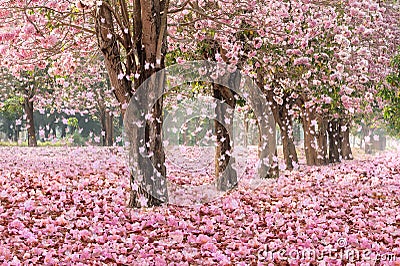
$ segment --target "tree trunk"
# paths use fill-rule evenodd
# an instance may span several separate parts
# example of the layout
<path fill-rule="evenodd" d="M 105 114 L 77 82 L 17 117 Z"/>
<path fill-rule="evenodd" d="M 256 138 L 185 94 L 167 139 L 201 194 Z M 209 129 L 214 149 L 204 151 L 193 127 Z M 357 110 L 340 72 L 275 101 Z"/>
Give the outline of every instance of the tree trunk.
<path fill-rule="evenodd" d="M 284 101 L 282 105 L 276 103 L 273 98 L 273 92 L 265 90 L 262 82 L 260 82 L 260 73 L 258 73 L 257 82 L 258 87 L 264 92 L 269 102 L 272 103 L 271 108 L 272 113 L 275 121 L 278 125 L 280 129 L 283 148 L 283 153 L 286 165 L 286 169 L 290 170 L 294 169 L 293 162 L 298 163 L 298 157 L 295 145 L 294 146 L 293 129 L 293 121 L 289 114 L 288 109 L 289 104 Z M 275 155 L 277 155 L 277 151 L 275 151 Z"/>
<path fill-rule="evenodd" d="M 106 144 L 107 146 L 111 146 L 113 145 L 114 133 L 113 116 L 110 112 L 106 112 L 105 119 L 105 134 Z"/>
<path fill-rule="evenodd" d="M 124 122 L 125 132 L 130 143 L 129 152 L 132 190 L 129 205 L 131 207 L 143 207 L 158 206 L 168 201 L 168 196 L 166 179 L 165 156 L 161 138 L 163 117 L 162 116 L 162 98 L 155 100 L 154 97 L 159 94 L 159 90 L 163 90 L 164 78 L 157 79 L 153 75 L 150 79 L 147 89 L 133 97 L 127 111 L 127 115 Z M 145 126 L 138 125 L 138 121 L 145 122 Z M 138 110 L 150 110 L 147 114 Z M 152 108 L 148 109 L 151 104 Z M 156 104 L 152 105 L 153 101 Z"/>
<path fill-rule="evenodd" d="M 329 162 L 332 163 L 340 162 L 341 160 L 340 156 L 341 152 L 341 148 L 340 129 L 340 125 L 338 121 L 334 119 L 329 122 L 328 126 L 329 146 Z"/>
<path fill-rule="evenodd" d="M 316 164 L 319 165 L 324 165 L 328 164 L 329 160 L 328 159 L 328 148 L 327 133 L 328 121 L 327 121 L 323 118 L 319 118 L 318 121 L 318 130 L 316 134 L 317 142 L 318 145 L 317 150 L 317 157 Z"/>
<path fill-rule="evenodd" d="M 63 140 L 66 136 L 66 132 L 67 126 L 64 124 L 62 124 L 61 127 L 61 137 Z"/>
<path fill-rule="evenodd" d="M 118 78 L 118 74 L 124 73 L 121 62 L 120 45 L 117 41 L 117 39 L 114 28 L 114 22 L 112 13 L 105 5 L 101 5 L 98 9 L 96 17 L 96 33 L 99 47 L 104 56 L 105 67 L 106 67 L 110 81 L 114 89 L 114 93 L 120 105 L 122 114 L 126 113 L 123 106 L 129 103 L 129 100 L 132 95 L 131 87 L 132 87 L 131 81 L 124 77 L 122 79 Z"/>
<path fill-rule="evenodd" d="M 25 113 L 27 117 L 27 122 L 28 142 L 28 146 L 31 147 L 35 147 L 37 146 L 37 142 L 35 130 L 33 112 L 33 101 L 31 101 L 31 98 L 33 97 L 26 97 L 24 100 L 24 107 Z"/>
<path fill-rule="evenodd" d="M 317 163 L 317 156 L 315 140 L 315 128 L 311 123 L 311 121 L 316 117 L 311 109 L 307 109 L 302 111 L 302 120 L 304 135 L 304 150 L 306 158 L 307 165 L 316 165 Z"/>
<path fill-rule="evenodd" d="M 353 158 L 350 142 L 350 124 L 345 122 L 342 119 L 340 122 L 341 143 L 341 155 L 342 159 L 347 160 L 352 160 Z"/>
<path fill-rule="evenodd" d="M 18 127 L 15 127 L 14 132 L 13 130 L 13 135 L 12 139 L 14 142 L 18 142 L 19 139 L 19 135 L 20 131 Z"/>
<path fill-rule="evenodd" d="M 293 162 L 298 163 L 298 158 L 296 149 L 294 144 L 293 137 L 293 123 L 291 117 L 289 117 L 288 112 L 288 111 L 285 106 L 278 106 L 281 110 L 277 116 L 275 120 L 278 121 L 278 125 L 280 126 L 283 149 L 284 159 L 285 159 L 286 167 L 288 170 L 292 170 L 294 168 L 293 163 Z"/>
<path fill-rule="evenodd" d="M 53 123 L 52 122 L 51 129 L 54 139 L 57 138 L 56 129 L 56 125 Z"/>
<path fill-rule="evenodd" d="M 282 135 L 282 139 L 283 151 L 286 167 L 286 169 L 291 170 L 294 168 L 293 163 L 294 162 L 298 163 L 298 161 L 296 149 L 292 139 L 289 136 L 286 131 L 282 131 L 281 129 Z"/>
<path fill-rule="evenodd" d="M 262 137 L 260 134 L 259 136 L 258 152 L 258 156 L 261 160 L 261 158 L 268 158 L 270 162 L 269 163 L 268 167 L 261 167 L 258 172 L 259 172 L 260 177 L 265 179 L 274 178 L 278 178 L 279 176 L 279 167 L 278 156 L 276 147 L 272 150 L 268 150 L 263 147 L 263 142 Z M 276 160 L 273 159 L 275 158 Z"/>
<path fill-rule="evenodd" d="M 261 97 L 258 95 L 251 95 L 254 102 L 252 103 L 255 113 L 263 114 L 262 117 L 258 117 L 256 121 L 260 132 L 259 137 L 258 153 L 260 161 L 268 161 L 268 164 L 262 163 L 260 168 L 258 169 L 258 173 L 261 178 L 279 178 L 279 164 L 277 155 L 276 138 L 276 122 L 275 115 L 276 109 L 275 111 L 272 104 L 271 109 L 271 113 L 267 112 L 267 108 L 265 108 L 259 99 Z M 257 76 L 256 83 L 260 90 L 264 93 L 267 100 L 272 103 L 273 101 L 271 100 L 272 96 L 270 92 L 264 89 L 262 72 L 257 70 Z M 268 131 L 267 136 L 261 136 L 262 131 L 261 127 Z M 250 93 L 252 92 L 250 89 Z"/>
<path fill-rule="evenodd" d="M 232 127 L 233 123 L 233 112 L 228 112 L 228 106 L 234 110 L 236 102 L 234 97 L 234 93 L 231 89 L 218 84 L 213 83 L 213 97 L 226 103 L 217 103 L 215 110 L 216 114 L 216 118 L 214 121 L 215 132 L 217 137 L 217 144 L 215 154 L 215 170 L 217 181 L 217 190 L 226 191 L 236 186 L 238 179 L 236 170 L 232 168 L 233 159 L 230 155 L 231 149 L 231 137 L 233 133 Z"/>
<path fill-rule="evenodd" d="M 135 122 L 146 122 L 144 127 L 135 126 L 131 121 L 124 120 L 130 144 L 130 163 L 132 191 L 129 206 L 136 207 L 157 206 L 168 201 L 166 181 L 165 157 L 161 139 L 162 127 L 162 97 L 157 100 L 156 96 L 162 92 L 164 84 L 164 76 L 157 80 L 151 75 L 164 67 L 164 56 L 166 52 L 166 25 L 168 5 L 168 1 L 147 0 L 147 1 L 133 0 L 133 12 L 130 17 L 128 8 L 125 1 L 120 1 L 119 13 L 113 12 L 104 4 L 98 7 L 96 15 L 96 32 L 100 49 L 104 55 L 106 68 L 116 97 L 120 104 L 122 116 L 129 111 L 124 109 L 131 99 L 132 95 L 132 81 L 125 76 L 135 76 L 134 87 L 136 91 L 147 79 L 146 88 L 128 105 L 131 109 L 128 118 L 141 119 Z M 121 21 L 128 30 L 120 37 L 114 28 L 115 20 Z M 139 114 L 135 113 L 135 108 L 146 108 L 137 110 L 150 110 L 151 119 L 147 119 Z M 130 30 L 129 19 L 133 19 L 133 34 Z M 118 20 L 112 17 L 118 15 Z M 123 45 L 124 49 L 119 46 Z M 147 155 L 143 155 L 144 151 Z"/>
<path fill-rule="evenodd" d="M 99 109 L 101 129 L 101 144 L 102 146 L 106 146 L 106 112 L 104 106 L 104 104 L 100 103 L 99 104 Z"/>
<path fill-rule="evenodd" d="M 104 132 L 102 135 L 102 145 L 105 146 L 112 146 L 113 144 L 113 117 L 111 113 L 105 109 L 105 106 L 100 101 L 98 107 L 99 105 L 100 120 L 102 128 L 102 132 Z"/>
<path fill-rule="evenodd" d="M 372 148 L 372 143 L 373 139 L 372 138 L 373 134 L 373 130 L 370 130 L 370 128 L 366 126 L 363 126 L 362 130 L 363 134 L 364 137 L 362 138 L 364 141 L 364 149 L 366 154 L 372 154 L 373 149 Z M 369 136 L 369 140 L 368 142 L 365 138 L 368 136 Z"/>

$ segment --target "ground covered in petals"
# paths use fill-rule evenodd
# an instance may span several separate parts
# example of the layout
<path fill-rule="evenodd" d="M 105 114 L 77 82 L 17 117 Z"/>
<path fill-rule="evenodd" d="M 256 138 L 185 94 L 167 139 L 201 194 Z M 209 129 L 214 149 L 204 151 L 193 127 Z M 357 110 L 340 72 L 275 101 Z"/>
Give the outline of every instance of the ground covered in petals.
<path fill-rule="evenodd" d="M 167 265 L 267 265 L 297 265 L 301 263 L 336 265 L 366 265 L 364 263 L 387 265 L 400 265 L 400 154 L 386 153 L 373 158 L 351 161 L 324 167 L 307 167 L 302 165 L 298 171 L 290 172 L 282 171 L 280 179 L 261 183 L 258 187 L 242 184 L 225 196 L 207 204 L 189 207 L 169 206 L 136 210 L 126 208 L 129 186 L 127 171 L 123 150 L 116 148 L 0 148 L 0 265 Z"/>

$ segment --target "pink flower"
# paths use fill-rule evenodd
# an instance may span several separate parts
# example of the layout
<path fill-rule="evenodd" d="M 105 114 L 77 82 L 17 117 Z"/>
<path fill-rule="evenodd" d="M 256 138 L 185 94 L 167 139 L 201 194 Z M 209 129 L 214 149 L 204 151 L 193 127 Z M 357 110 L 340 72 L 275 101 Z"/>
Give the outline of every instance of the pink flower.
<path fill-rule="evenodd" d="M 182 231 L 178 230 L 177 231 L 171 232 L 170 231 L 169 236 L 173 242 L 178 243 L 182 243 L 183 239 L 184 239 L 184 235 Z"/>
<path fill-rule="evenodd" d="M 211 238 L 203 234 L 201 234 L 196 238 L 196 242 L 200 244 L 204 244 L 210 242 L 211 240 Z"/>
<path fill-rule="evenodd" d="M 217 247 L 212 243 L 206 243 L 204 244 L 200 247 L 204 250 L 206 250 L 210 252 L 215 253 L 217 251 Z"/>
<path fill-rule="evenodd" d="M 308 66 L 306 67 L 310 66 L 310 59 L 307 57 L 299 57 L 301 58 L 296 58 L 293 63 L 294 66 L 303 65 Z"/>

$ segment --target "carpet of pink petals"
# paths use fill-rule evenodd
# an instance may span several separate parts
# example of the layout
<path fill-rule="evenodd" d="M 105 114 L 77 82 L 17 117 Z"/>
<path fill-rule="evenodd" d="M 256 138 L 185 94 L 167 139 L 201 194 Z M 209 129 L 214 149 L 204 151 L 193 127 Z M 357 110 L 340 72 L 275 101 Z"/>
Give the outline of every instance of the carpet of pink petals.
<path fill-rule="evenodd" d="M 299 171 L 289 172 L 283 171 L 279 179 L 264 183 L 253 189 L 244 185 L 211 203 L 190 207 L 168 206 L 136 210 L 126 208 L 129 184 L 123 150 L 100 148 L 14 148 L 0 148 L 0 265 L 269 265 L 400 265 L 400 154 L 386 153 L 373 158 L 350 161 L 324 167 L 307 167 L 302 165 Z M 365 256 L 353 259 L 343 255 L 345 251 L 356 251 Z M 317 253 L 317 257 L 296 256 L 308 249 Z M 387 260 L 388 254 L 396 256 L 394 261 Z"/>

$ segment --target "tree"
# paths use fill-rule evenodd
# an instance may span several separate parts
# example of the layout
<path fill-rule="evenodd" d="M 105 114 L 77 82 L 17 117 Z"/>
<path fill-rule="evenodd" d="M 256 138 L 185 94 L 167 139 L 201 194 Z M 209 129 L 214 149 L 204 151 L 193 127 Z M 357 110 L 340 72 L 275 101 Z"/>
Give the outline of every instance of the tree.
<path fill-rule="evenodd" d="M 19 133 L 21 129 L 22 122 L 20 119 L 23 113 L 22 102 L 23 104 L 23 98 L 15 96 L 5 100 L 2 104 L 0 109 L 1 115 L 2 127 L 2 131 L 6 132 L 7 137 L 9 140 L 18 141 L 19 137 Z"/>
<path fill-rule="evenodd" d="M 37 142 L 35 126 L 33 112 L 34 114 L 34 105 L 35 101 L 40 107 L 47 103 L 40 102 L 37 98 L 41 96 L 48 98 L 52 91 L 50 88 L 53 81 L 44 70 L 36 68 L 33 71 L 29 70 L 21 70 L 17 75 L 13 75 L 3 68 L 2 76 L 3 84 L 2 83 L 3 92 L 0 96 L 4 99 L 15 97 L 20 97 L 24 100 L 21 103 L 25 114 L 26 122 L 26 127 L 28 134 L 28 146 L 37 146 Z"/>

